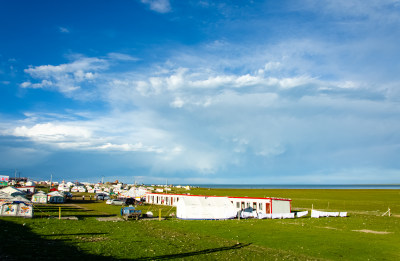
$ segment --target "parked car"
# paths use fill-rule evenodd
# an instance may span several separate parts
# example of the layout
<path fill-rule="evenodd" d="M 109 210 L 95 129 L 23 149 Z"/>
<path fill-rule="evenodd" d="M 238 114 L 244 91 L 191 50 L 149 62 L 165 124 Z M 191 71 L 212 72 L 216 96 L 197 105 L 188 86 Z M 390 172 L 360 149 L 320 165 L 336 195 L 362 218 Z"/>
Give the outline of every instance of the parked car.
<path fill-rule="evenodd" d="M 68 192 L 64 192 L 64 194 L 67 200 L 68 199 L 72 199 L 73 195 L 72 193 Z"/>
<path fill-rule="evenodd" d="M 111 200 L 107 200 L 106 204 L 115 205 L 124 205 L 124 201 L 120 199 L 109 199 Z"/>
<path fill-rule="evenodd" d="M 108 200 L 111 198 L 107 195 L 101 194 L 97 195 L 96 196 L 96 200 L 104 200 L 102 201 L 107 200 Z"/>
<path fill-rule="evenodd" d="M 133 198 L 125 198 L 124 201 L 125 205 L 134 205 L 135 203 L 135 199 Z"/>

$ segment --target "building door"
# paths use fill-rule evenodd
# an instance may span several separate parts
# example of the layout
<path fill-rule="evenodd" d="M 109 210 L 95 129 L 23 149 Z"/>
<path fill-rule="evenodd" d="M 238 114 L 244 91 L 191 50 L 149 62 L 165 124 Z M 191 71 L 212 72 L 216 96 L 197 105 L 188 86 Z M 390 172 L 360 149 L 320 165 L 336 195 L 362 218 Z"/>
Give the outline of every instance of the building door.
<path fill-rule="evenodd" d="M 270 214 L 271 212 L 270 203 L 266 203 L 266 207 L 265 211 L 266 209 L 266 214 Z"/>

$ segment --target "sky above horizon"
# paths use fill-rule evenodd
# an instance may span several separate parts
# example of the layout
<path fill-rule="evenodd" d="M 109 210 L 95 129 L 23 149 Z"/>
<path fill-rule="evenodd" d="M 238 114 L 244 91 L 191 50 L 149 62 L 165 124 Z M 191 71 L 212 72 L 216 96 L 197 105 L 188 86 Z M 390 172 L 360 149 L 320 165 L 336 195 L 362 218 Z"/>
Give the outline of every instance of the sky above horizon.
<path fill-rule="evenodd" d="M 375 184 L 400 183 L 400 0 L 364 0 L 202 1 L 148 0 L 28 1 L 0 1 L 0 175 L 14 175 L 15 169 L 22 175 L 33 179 L 74 180 L 96 182 L 100 180 L 147 183 L 202 184 L 213 183 L 240 184 Z"/>

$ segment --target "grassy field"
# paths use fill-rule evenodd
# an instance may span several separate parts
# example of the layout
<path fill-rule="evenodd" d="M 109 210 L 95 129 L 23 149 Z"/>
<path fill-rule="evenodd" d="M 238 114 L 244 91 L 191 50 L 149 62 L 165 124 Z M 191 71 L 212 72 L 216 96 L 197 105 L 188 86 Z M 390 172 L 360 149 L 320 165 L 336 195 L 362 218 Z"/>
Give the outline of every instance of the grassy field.
<path fill-rule="evenodd" d="M 347 211 L 350 216 L 346 218 L 327 218 L 313 219 L 309 217 L 284 220 L 262 220 L 186 221 L 176 219 L 170 216 L 175 212 L 175 208 L 143 205 L 139 208 L 145 212 L 150 210 L 157 216 L 160 208 L 166 220 L 112 221 L 97 221 L 99 217 L 119 217 L 120 206 L 108 206 L 103 202 L 84 200 L 77 197 L 69 204 L 62 206 L 62 216 L 74 216 L 79 220 L 58 220 L 59 205 L 44 205 L 35 207 L 35 218 L 29 219 L 0 217 L 0 260 L 44 259 L 71 260 L 171 260 L 175 259 L 196 260 L 400 260 L 400 190 L 259 190 L 197 189 L 189 192 L 193 194 L 262 197 L 267 196 L 291 198 L 293 210 L 309 210 L 312 206 L 316 209 L 330 211 Z M 393 216 L 381 216 L 390 207 Z"/>

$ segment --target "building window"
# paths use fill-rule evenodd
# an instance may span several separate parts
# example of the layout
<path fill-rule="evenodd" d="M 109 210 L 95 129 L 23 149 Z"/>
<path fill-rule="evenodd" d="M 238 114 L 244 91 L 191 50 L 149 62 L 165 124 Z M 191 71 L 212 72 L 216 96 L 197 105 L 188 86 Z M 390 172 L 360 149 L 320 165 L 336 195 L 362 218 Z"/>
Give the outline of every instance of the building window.
<path fill-rule="evenodd" d="M 250 207 L 250 202 L 247 202 L 246 204 L 247 208 Z"/>
<path fill-rule="evenodd" d="M 257 203 L 255 202 L 253 202 L 253 209 L 256 210 L 257 208 Z"/>
<path fill-rule="evenodd" d="M 261 203 L 259 203 L 259 210 L 263 210 L 262 209 L 263 204 Z"/>
<path fill-rule="evenodd" d="M 236 202 L 236 208 L 239 209 L 240 207 L 240 202 Z"/>

